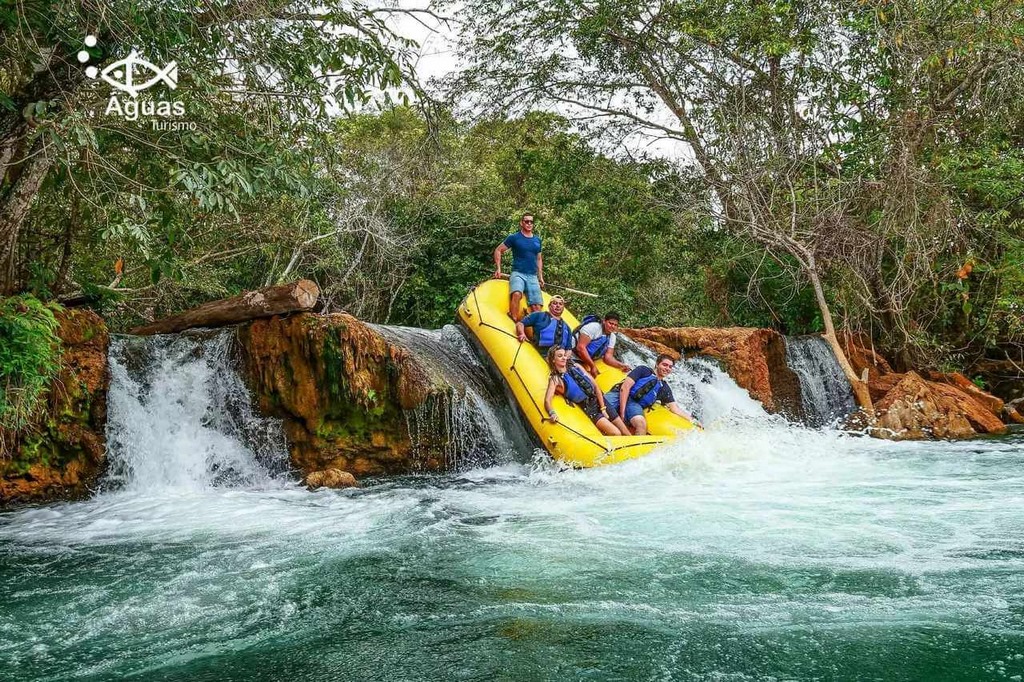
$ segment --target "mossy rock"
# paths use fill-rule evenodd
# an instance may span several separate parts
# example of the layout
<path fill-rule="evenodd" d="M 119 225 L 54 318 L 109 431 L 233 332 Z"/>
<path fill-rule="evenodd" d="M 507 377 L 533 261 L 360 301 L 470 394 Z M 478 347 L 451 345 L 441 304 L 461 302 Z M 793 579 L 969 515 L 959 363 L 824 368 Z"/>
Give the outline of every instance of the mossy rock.
<path fill-rule="evenodd" d="M 87 495 L 91 484 L 98 478 L 105 462 L 105 444 L 104 437 L 109 373 L 107 363 L 109 336 L 105 323 L 97 314 L 83 310 L 60 310 L 55 313 L 58 323 L 57 333 L 62 345 L 60 368 L 54 381 L 47 387 L 44 406 L 30 425 L 16 432 L 3 434 L 9 450 L 0 459 L 0 504 L 75 498 Z"/>
<path fill-rule="evenodd" d="M 387 340 L 373 328 L 346 314 L 319 315 L 306 313 L 284 318 L 278 317 L 250 322 L 238 330 L 248 382 L 258 405 L 265 414 L 283 419 L 289 438 L 292 464 L 305 473 L 336 466 L 359 475 L 400 473 L 423 469 L 423 463 L 417 460 L 409 432 L 407 412 L 425 404 L 430 397 L 450 397 L 451 388 L 434 378 L 408 350 Z"/>

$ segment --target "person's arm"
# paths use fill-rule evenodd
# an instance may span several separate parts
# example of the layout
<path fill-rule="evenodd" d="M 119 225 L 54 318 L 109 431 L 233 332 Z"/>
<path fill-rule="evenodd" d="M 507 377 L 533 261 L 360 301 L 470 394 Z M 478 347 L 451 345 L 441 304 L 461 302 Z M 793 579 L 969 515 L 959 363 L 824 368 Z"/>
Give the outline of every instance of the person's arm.
<path fill-rule="evenodd" d="M 635 382 L 633 378 L 627 376 L 622 382 L 619 393 L 619 416 L 625 423 L 626 406 L 629 395 L 629 393 Z"/>
<path fill-rule="evenodd" d="M 602 358 L 606 365 L 616 368 L 626 373 L 632 370 L 629 366 L 615 358 L 613 347 L 609 346 L 606 350 Z"/>
<path fill-rule="evenodd" d="M 494 278 L 499 279 L 502 277 L 502 268 L 501 270 L 502 255 L 510 248 L 503 242 L 501 242 L 494 251 L 493 256 L 495 267 Z"/>
<path fill-rule="evenodd" d="M 543 259 L 542 252 L 538 252 L 537 257 L 537 265 L 538 281 L 542 289 L 545 285 L 543 274 Z"/>
<path fill-rule="evenodd" d="M 596 366 L 587 349 L 587 346 L 592 339 L 580 331 L 575 351 L 580 361 L 591 375 L 595 376 L 599 373 Z"/>
<path fill-rule="evenodd" d="M 544 408 L 548 418 L 553 423 L 558 423 L 558 417 L 552 406 L 552 400 L 556 391 L 556 377 L 550 376 L 544 400 Z"/>
<path fill-rule="evenodd" d="M 535 332 L 534 325 L 537 321 L 537 317 L 541 313 L 529 313 L 519 321 L 516 324 L 516 336 L 520 342 L 524 342 L 528 339 L 532 339 Z"/>
<path fill-rule="evenodd" d="M 690 421 L 695 425 L 703 428 L 703 427 L 699 420 L 679 406 L 678 403 L 673 401 L 665 405 L 671 412 Z"/>
<path fill-rule="evenodd" d="M 659 395 L 659 401 L 674 414 L 688 420 L 697 426 L 701 426 L 700 422 L 692 415 L 686 411 L 677 403 L 671 390 L 668 386 L 663 386 Z"/>
<path fill-rule="evenodd" d="M 590 383 L 595 393 L 598 402 L 602 412 L 605 410 L 605 401 L 603 393 L 598 386 L 592 377 L 588 375 L 585 375 L 587 379 Z"/>

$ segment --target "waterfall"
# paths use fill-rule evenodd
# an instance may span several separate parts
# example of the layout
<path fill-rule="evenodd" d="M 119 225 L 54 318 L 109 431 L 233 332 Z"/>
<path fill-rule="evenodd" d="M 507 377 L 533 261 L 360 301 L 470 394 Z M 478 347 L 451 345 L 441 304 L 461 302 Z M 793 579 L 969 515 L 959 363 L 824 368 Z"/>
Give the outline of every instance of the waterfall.
<path fill-rule="evenodd" d="M 531 441 L 517 413 L 512 409 L 501 385 L 481 362 L 460 328 L 450 324 L 439 330 L 428 330 L 408 327 L 373 325 L 387 338 L 409 349 L 439 379 L 452 388 L 449 396 L 428 399 L 424 404 L 405 414 L 415 454 L 423 457 L 427 452 L 415 452 L 429 448 L 431 443 L 446 442 L 443 454 L 449 469 L 462 469 L 510 460 L 516 452 L 524 453 L 532 451 Z"/>
<path fill-rule="evenodd" d="M 816 335 L 786 338 L 786 360 L 788 365 L 799 377 L 806 423 L 811 426 L 820 427 L 834 423 L 850 414 L 856 406 L 851 387 L 826 340 Z"/>
<path fill-rule="evenodd" d="M 263 487 L 283 483 L 288 467 L 287 447 L 280 421 L 260 417 L 252 407 L 250 395 L 237 370 L 238 364 L 233 350 L 231 330 L 145 337 L 114 337 L 109 353 L 111 373 L 107 435 L 109 465 L 103 487 L 141 491 L 166 488 L 199 490 L 214 487 Z"/>
<path fill-rule="evenodd" d="M 743 417 L 769 418 L 763 406 L 755 400 L 728 375 L 714 359 L 699 357 L 678 362 L 667 380 L 678 403 L 706 425 L 724 418 Z M 616 355 L 630 366 L 646 365 L 653 368 L 657 354 L 623 334 L 617 334 Z"/>
<path fill-rule="evenodd" d="M 153 337 L 114 337 L 109 356 L 112 376 L 107 429 L 108 468 L 102 483 L 103 489 L 148 492 L 161 489 L 192 490 L 239 487 L 252 488 L 278 487 L 290 480 L 287 442 L 280 421 L 259 416 L 241 376 L 232 331 L 201 331 Z M 442 456 L 449 470 L 462 470 L 520 459 L 534 452 L 534 445 L 504 387 L 480 359 L 460 328 L 450 325 L 438 330 L 385 326 L 374 327 L 392 341 L 411 350 L 437 382 L 452 389 L 429 397 L 422 405 L 406 413 L 406 422 L 413 445 L 413 463 Z M 712 360 L 693 359 L 678 363 L 668 381 L 681 405 L 707 424 L 729 416 L 766 416 L 764 410 Z M 653 364 L 654 354 L 620 334 L 618 353 L 630 365 Z"/>

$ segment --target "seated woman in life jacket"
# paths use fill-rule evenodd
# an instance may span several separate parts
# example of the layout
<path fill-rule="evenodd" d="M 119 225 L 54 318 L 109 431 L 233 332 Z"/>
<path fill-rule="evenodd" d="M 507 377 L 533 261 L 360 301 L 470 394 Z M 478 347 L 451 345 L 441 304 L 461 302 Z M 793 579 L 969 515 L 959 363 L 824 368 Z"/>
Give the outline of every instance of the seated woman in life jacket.
<path fill-rule="evenodd" d="M 605 405 L 604 397 L 592 378 L 579 366 L 569 361 L 570 355 L 568 350 L 552 346 L 545 355 L 551 372 L 544 400 L 544 407 L 551 422 L 558 423 L 558 416 L 552 407 L 552 400 L 555 395 L 562 395 L 567 402 L 579 406 L 603 434 L 610 436 L 628 435 L 628 428 L 616 417 L 609 415 Z"/>
<path fill-rule="evenodd" d="M 620 317 L 618 313 L 609 311 L 603 318 L 593 315 L 588 315 L 584 317 L 580 325 L 574 330 L 575 338 L 575 356 L 594 378 L 600 374 L 595 362 L 602 360 L 609 366 L 628 373 L 632 368 L 615 358 L 614 353 L 616 342 L 616 332 L 619 326 Z"/>
<path fill-rule="evenodd" d="M 534 344 L 543 357 L 552 346 L 567 349 L 572 349 L 572 328 L 562 317 L 565 307 L 565 300 L 560 296 L 554 296 L 549 302 L 548 311 L 540 311 L 532 312 L 516 323 L 516 335 L 520 342 L 525 342 L 528 338 Z"/>
<path fill-rule="evenodd" d="M 672 412 L 689 420 L 699 426 L 698 421 L 679 406 L 665 380 L 674 367 L 674 361 L 671 356 L 663 354 L 657 357 L 654 371 L 644 365 L 633 369 L 624 380 L 612 388 L 604 397 L 608 408 L 632 428 L 634 435 L 647 435 L 647 424 L 644 413 L 659 401 Z"/>

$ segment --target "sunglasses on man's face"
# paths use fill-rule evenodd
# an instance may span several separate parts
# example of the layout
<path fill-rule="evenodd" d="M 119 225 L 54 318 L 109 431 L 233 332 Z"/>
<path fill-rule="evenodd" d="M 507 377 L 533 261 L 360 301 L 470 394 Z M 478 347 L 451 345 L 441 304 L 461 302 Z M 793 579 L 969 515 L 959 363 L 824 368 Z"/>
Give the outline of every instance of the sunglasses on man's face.
<path fill-rule="evenodd" d="M 533 224 L 534 221 L 532 220 L 523 220 L 522 222 L 526 224 Z"/>

